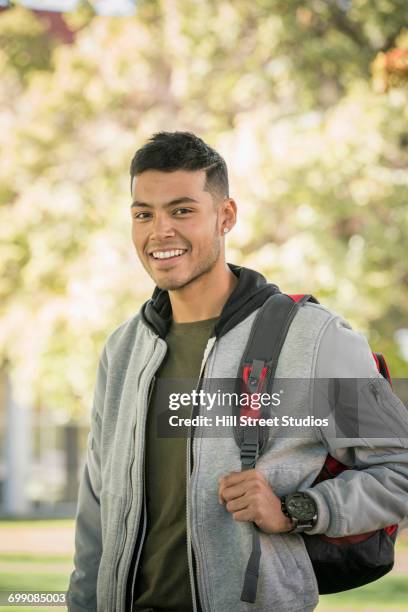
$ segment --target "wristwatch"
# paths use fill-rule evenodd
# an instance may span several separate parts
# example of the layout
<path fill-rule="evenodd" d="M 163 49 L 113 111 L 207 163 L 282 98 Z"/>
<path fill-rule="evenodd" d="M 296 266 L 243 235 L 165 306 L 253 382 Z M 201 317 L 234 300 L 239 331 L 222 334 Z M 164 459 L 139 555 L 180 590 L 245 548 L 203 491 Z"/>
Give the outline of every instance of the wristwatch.
<path fill-rule="evenodd" d="M 281 499 L 281 507 L 282 511 L 287 517 L 291 519 L 293 523 L 293 528 L 289 531 L 292 533 L 306 532 L 311 530 L 315 525 L 317 521 L 317 506 L 313 498 L 308 494 L 300 492 L 296 492 L 285 496 Z"/>

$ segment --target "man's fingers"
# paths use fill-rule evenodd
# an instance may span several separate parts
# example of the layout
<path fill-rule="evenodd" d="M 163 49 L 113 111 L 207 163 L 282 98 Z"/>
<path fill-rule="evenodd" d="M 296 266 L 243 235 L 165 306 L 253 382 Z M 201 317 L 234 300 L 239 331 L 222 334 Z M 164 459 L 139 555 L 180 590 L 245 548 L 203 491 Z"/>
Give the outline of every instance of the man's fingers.
<path fill-rule="evenodd" d="M 233 472 L 219 479 L 218 499 L 220 504 L 224 503 L 241 496 L 250 490 L 262 489 L 265 484 L 265 478 L 263 474 L 255 469 L 252 469 L 241 472 Z"/>
<path fill-rule="evenodd" d="M 220 503 L 225 503 L 225 508 L 231 515 L 234 521 L 241 522 L 252 522 L 267 533 L 273 533 L 288 530 L 287 523 L 288 519 L 282 514 L 280 502 L 263 473 L 248 469 L 243 475 L 235 473 L 219 478 L 219 488 L 218 492 Z"/>
<path fill-rule="evenodd" d="M 227 511 L 232 513 L 246 509 L 249 506 L 249 502 L 245 495 L 243 496 L 242 496 L 227 502 L 225 508 L 226 506 Z"/>
<path fill-rule="evenodd" d="M 221 493 L 223 501 L 227 502 L 236 498 L 240 497 L 246 493 L 248 486 L 246 483 L 240 483 L 240 484 L 232 486 L 223 487 Z"/>
<path fill-rule="evenodd" d="M 250 509 L 252 508 L 246 508 L 246 509 L 235 512 L 232 515 L 234 520 L 240 522 L 254 522 L 254 514 L 253 510 Z"/>
<path fill-rule="evenodd" d="M 220 480 L 225 486 L 232 486 L 248 480 L 258 476 L 260 474 L 253 469 L 249 470 L 245 470 L 240 472 L 232 472 L 227 475 L 223 476 Z"/>
<path fill-rule="evenodd" d="M 224 491 L 229 487 L 234 484 L 236 484 L 242 481 L 242 478 L 240 478 L 240 473 L 231 473 L 219 478 L 219 487 L 218 491 L 219 499 L 220 503 L 224 503 L 225 499 L 224 498 Z"/>

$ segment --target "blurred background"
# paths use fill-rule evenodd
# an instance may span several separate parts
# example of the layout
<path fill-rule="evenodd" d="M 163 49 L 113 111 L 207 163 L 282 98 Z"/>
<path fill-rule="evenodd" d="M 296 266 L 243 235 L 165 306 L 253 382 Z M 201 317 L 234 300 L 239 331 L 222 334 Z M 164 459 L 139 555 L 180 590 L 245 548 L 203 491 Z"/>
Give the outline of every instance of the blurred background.
<path fill-rule="evenodd" d="M 192 130 L 224 155 L 230 170 L 231 193 L 238 203 L 238 223 L 227 239 L 227 260 L 259 270 L 286 292 L 314 294 L 322 303 L 344 316 L 369 339 L 372 349 L 386 354 L 393 377 L 408 377 L 408 13 L 406 0 L 233 0 L 121 0 L 78 1 L 74 0 L 0 2 L 0 339 L 0 589 L 65 589 L 72 566 L 73 526 L 79 479 L 82 471 L 98 357 L 109 332 L 139 309 L 155 287 L 137 260 L 130 238 L 130 161 L 136 149 L 156 130 Z M 323 598 L 318 610 L 408 610 L 408 541 L 406 531 L 401 535 L 395 572 L 375 584 L 344 594 Z"/>

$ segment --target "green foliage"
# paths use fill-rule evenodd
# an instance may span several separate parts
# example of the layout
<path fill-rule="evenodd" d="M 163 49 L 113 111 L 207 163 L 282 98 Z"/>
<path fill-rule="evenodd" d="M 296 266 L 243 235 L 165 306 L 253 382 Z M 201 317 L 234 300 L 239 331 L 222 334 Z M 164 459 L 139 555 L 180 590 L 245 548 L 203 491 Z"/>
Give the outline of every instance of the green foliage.
<path fill-rule="evenodd" d="M 1 130 L 7 153 L 0 164 L 0 311 L 3 321 L 0 343 L 1 355 L 11 361 L 19 379 L 31 384 L 39 400 L 58 407 L 67 417 L 88 412 L 98 353 L 108 332 L 135 312 L 153 288 L 133 253 L 129 228 L 129 162 L 136 148 L 154 131 L 180 129 L 195 130 L 224 154 L 230 167 L 232 188 L 239 207 L 239 223 L 228 239 L 228 260 L 259 269 L 288 292 L 310 291 L 368 335 L 374 349 L 387 351 L 394 375 L 406 375 L 407 367 L 393 334 L 406 324 L 408 273 L 406 252 L 408 177 L 408 86 L 375 88 L 371 72 L 376 58 L 407 41 L 408 21 L 405 2 L 396 0 L 342 2 L 258 0 L 192 2 L 188 0 L 139 1 L 137 16 L 125 19 L 91 17 L 85 6 L 67 19 L 78 32 L 73 45 L 58 44 L 28 10 L 15 9 L 0 15 L 1 65 L 7 68 L 0 84 Z"/>
<path fill-rule="evenodd" d="M 14 76 L 25 85 L 29 77 L 34 71 L 48 71 L 51 67 L 51 58 L 52 50 L 55 44 L 52 38 L 44 36 L 46 29 L 44 25 L 36 18 L 34 14 L 22 8 L 16 8 L 1 14 L 0 35 L 0 64 L 2 76 L 7 78 L 6 82 L 10 87 L 10 77 Z"/>

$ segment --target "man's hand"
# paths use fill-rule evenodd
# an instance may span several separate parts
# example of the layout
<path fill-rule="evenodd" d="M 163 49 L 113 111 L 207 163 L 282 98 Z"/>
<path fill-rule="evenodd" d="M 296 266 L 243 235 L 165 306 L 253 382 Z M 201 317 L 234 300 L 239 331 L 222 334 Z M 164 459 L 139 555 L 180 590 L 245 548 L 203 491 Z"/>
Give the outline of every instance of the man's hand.
<path fill-rule="evenodd" d="M 290 531 L 292 527 L 292 521 L 282 513 L 280 500 L 275 494 L 263 474 L 255 469 L 238 472 L 233 472 L 219 479 L 219 487 L 218 494 L 220 503 L 225 505 L 227 511 L 231 513 L 235 521 L 247 521 L 254 522 L 263 531 L 270 534 Z"/>

